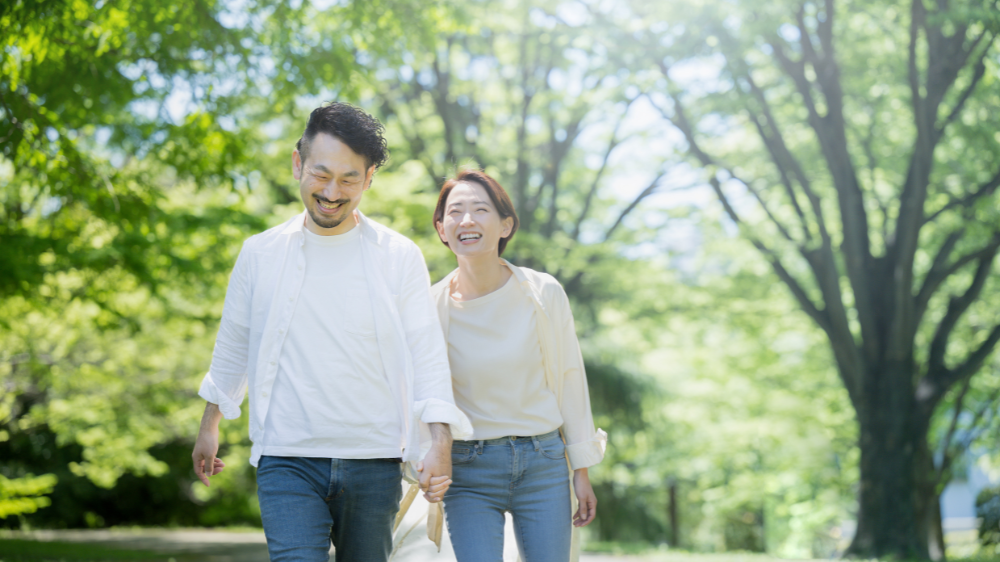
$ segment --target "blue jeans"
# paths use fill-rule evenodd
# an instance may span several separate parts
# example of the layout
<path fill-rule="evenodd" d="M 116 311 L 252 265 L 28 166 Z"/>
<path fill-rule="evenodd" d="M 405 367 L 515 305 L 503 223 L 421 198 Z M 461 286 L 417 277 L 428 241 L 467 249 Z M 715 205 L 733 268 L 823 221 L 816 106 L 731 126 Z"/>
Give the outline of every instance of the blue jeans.
<path fill-rule="evenodd" d="M 331 542 L 335 546 L 336 562 L 386 562 L 392 550 L 392 528 L 402 494 L 401 479 L 401 464 L 390 459 L 339 459 L 262 456 L 257 467 L 258 497 L 271 562 L 300 561 L 328 562 Z"/>
<path fill-rule="evenodd" d="M 452 448 L 453 482 L 445 496 L 444 505 L 449 534 L 458 562 L 502 562 L 504 537 L 505 511 L 512 514 L 516 541 L 523 562 L 560 562 L 569 560 L 571 537 L 571 503 L 567 463 L 565 459 L 565 446 L 557 430 L 547 434 L 533 437 L 510 437 L 481 441 L 455 441 Z"/>

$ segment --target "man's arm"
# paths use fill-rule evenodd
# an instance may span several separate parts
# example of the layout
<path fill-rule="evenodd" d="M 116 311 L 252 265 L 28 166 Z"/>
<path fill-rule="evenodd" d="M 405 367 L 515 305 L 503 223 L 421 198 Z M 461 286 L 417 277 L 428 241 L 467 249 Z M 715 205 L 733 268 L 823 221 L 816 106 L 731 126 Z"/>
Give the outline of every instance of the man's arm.
<path fill-rule="evenodd" d="M 401 282 L 399 301 L 399 313 L 413 366 L 413 387 L 414 409 L 419 413 L 420 421 L 429 424 L 446 424 L 452 437 L 459 439 L 472 438 L 473 429 L 470 420 L 455 406 L 446 343 L 440 325 L 437 308 L 432 299 L 428 273 L 420 250 L 414 245 L 404 258 L 400 260 L 399 275 Z"/>
<path fill-rule="evenodd" d="M 428 424 L 432 437 L 432 445 L 424 459 L 419 463 L 420 477 L 420 487 L 425 493 L 425 498 L 430 502 L 440 502 L 451 483 L 452 466 L 451 459 L 452 436 L 448 424 L 437 423 Z"/>
<path fill-rule="evenodd" d="M 201 384 L 199 395 L 212 405 L 216 405 L 226 419 L 234 419 L 240 417 L 240 405 L 244 398 L 248 380 L 249 341 L 251 328 L 251 256 L 245 244 L 238 257 L 230 278 L 226 293 L 221 319 L 209 369 Z"/>
<path fill-rule="evenodd" d="M 217 404 L 207 403 L 192 456 L 195 473 L 205 485 L 209 487 L 209 477 L 220 473 L 225 466 L 224 462 L 217 458 L 219 443 L 218 427 L 223 416 Z"/>

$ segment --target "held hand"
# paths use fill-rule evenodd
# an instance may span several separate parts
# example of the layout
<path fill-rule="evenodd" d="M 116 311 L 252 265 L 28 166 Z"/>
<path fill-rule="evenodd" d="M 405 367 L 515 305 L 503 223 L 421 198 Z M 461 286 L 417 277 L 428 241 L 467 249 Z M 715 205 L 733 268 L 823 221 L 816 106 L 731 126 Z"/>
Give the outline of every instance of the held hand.
<path fill-rule="evenodd" d="M 597 499 L 590 482 L 587 468 L 574 470 L 574 488 L 579 504 L 579 508 L 573 517 L 573 525 L 577 527 L 583 527 L 589 524 L 594 520 L 596 513 Z"/>
<path fill-rule="evenodd" d="M 442 501 L 445 493 L 452 483 L 451 476 L 452 469 L 451 464 L 450 447 L 446 448 L 442 445 L 434 444 L 423 460 L 417 465 L 420 473 L 419 484 L 425 498 L 429 502 L 434 503 Z"/>
<path fill-rule="evenodd" d="M 435 503 L 443 500 L 444 495 L 451 483 L 452 466 L 451 461 L 451 450 L 452 440 L 449 425 L 441 423 L 429 423 L 428 427 L 431 433 L 433 443 L 424 460 L 418 463 L 418 470 L 421 474 L 419 480 L 420 488 L 425 492 L 424 497 L 428 502 Z"/>

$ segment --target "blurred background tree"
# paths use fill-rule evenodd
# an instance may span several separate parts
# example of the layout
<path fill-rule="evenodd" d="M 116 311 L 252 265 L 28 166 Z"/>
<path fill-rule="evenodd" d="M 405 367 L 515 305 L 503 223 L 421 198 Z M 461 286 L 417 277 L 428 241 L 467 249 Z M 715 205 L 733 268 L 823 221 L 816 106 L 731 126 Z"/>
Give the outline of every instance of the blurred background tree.
<path fill-rule="evenodd" d="M 907 91 L 908 2 L 845 5 L 829 20 L 824 4 L 778 1 L 765 7 L 736 0 L 674 3 L 483 1 L 457 3 L 288 1 L 200 2 L 177 7 L 143 2 L 16 1 L 0 7 L 4 46 L 0 78 L 0 195 L 4 202 L 0 241 L 0 474 L 21 489 L 37 510 L 7 511 L 4 526 L 210 525 L 259 524 L 244 420 L 222 425 L 226 471 L 208 488 L 193 485 L 189 456 L 202 406 L 194 391 L 210 357 L 228 273 L 242 239 L 301 211 L 288 157 L 311 109 L 332 98 L 358 103 L 386 123 L 392 157 L 361 204 L 365 213 L 413 238 L 422 248 L 435 281 L 455 266 L 429 218 L 441 181 L 461 166 L 483 167 L 511 192 L 523 225 L 504 257 L 559 277 L 571 297 L 585 354 L 597 423 L 611 433 L 608 458 L 591 473 L 602 505 L 587 540 L 656 544 L 700 550 L 755 550 L 793 557 L 830 556 L 846 547 L 843 523 L 857 517 L 856 493 L 863 478 L 856 400 L 840 378 L 842 358 L 816 314 L 802 314 L 802 300 L 829 297 L 830 287 L 809 281 L 811 259 L 833 256 L 833 274 L 852 336 L 861 343 L 859 313 L 838 246 L 844 231 L 832 203 L 822 204 L 826 236 L 813 214 L 800 229 L 777 229 L 812 208 L 808 198 L 782 196 L 785 176 L 795 191 L 810 185 L 824 202 L 838 193 L 798 91 L 769 44 L 783 45 L 795 61 L 822 24 L 854 39 L 836 51 L 849 107 L 845 143 L 852 157 L 871 165 L 856 173 L 868 196 L 873 256 L 886 249 L 915 136 Z M 926 301 L 928 320 L 947 316 L 947 293 L 972 287 L 974 260 L 994 264 L 980 249 L 988 248 L 997 199 L 987 164 L 996 147 L 989 108 L 995 107 L 996 53 L 986 35 L 957 79 L 965 108 L 940 140 L 928 203 L 945 210 L 922 233 L 914 258 L 919 276 L 936 267 L 942 293 Z M 966 377 L 954 392 L 944 395 L 923 436 L 936 457 L 934 495 L 951 479 L 956 458 L 996 436 L 997 375 Z M 947 366 L 986 341 L 999 292 L 991 264 L 947 347 Z M 928 28 L 974 33 L 993 28 L 982 10 L 929 18 Z M 975 180 L 977 208 L 962 215 L 963 188 Z M 936 334 L 926 320 L 914 336 L 925 350 Z M 33 475 L 53 475 L 58 483 L 27 489 Z M 826 77 L 820 64 L 803 65 L 807 81 Z M 918 42 L 919 65 L 938 48 Z M 755 254 L 749 238 L 771 251 Z M 797 157 L 802 175 L 788 171 Z M 803 289 L 789 293 L 789 278 Z"/>
<path fill-rule="evenodd" d="M 996 1 L 841 2 L 826 0 L 819 2 L 700 2 L 650 6 L 636 3 L 634 15 L 612 41 L 635 46 L 618 51 L 623 67 L 650 69 L 637 77 L 650 91 L 650 100 L 683 136 L 692 164 L 700 166 L 731 220 L 769 263 L 804 311 L 826 335 L 839 374 L 856 414 L 860 454 L 858 528 L 848 553 L 865 557 L 942 558 L 944 550 L 939 499 L 954 430 L 946 431 L 937 462 L 930 429 L 946 398 L 953 393 L 952 426 L 961 418 L 966 392 L 1000 340 L 996 275 L 1000 233 L 997 109 L 997 34 L 1000 28 Z M 996 410 L 996 395 L 982 407 Z"/>

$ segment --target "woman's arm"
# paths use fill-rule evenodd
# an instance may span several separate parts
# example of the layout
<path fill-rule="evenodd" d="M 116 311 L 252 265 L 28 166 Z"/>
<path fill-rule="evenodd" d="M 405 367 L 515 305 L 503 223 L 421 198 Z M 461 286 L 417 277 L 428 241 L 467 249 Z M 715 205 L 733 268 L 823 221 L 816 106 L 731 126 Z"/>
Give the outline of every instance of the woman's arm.
<path fill-rule="evenodd" d="M 561 368 L 560 379 L 559 407 L 564 423 L 563 428 L 570 465 L 574 470 L 589 467 L 599 463 L 603 459 L 607 436 L 605 432 L 599 429 L 595 429 L 589 395 L 589 390 L 581 352 L 568 299 L 560 286 L 555 284 L 548 296 L 546 306 L 549 311 L 549 318 L 552 323 L 551 329 L 555 340 L 553 347 L 558 355 L 554 364 Z"/>
<path fill-rule="evenodd" d="M 596 513 L 597 499 L 590 482 L 587 468 L 582 468 L 574 471 L 573 480 L 574 490 L 579 504 L 579 508 L 573 516 L 573 524 L 577 527 L 583 527 L 589 524 L 594 520 Z"/>

